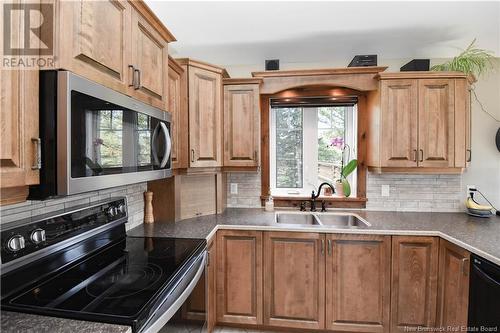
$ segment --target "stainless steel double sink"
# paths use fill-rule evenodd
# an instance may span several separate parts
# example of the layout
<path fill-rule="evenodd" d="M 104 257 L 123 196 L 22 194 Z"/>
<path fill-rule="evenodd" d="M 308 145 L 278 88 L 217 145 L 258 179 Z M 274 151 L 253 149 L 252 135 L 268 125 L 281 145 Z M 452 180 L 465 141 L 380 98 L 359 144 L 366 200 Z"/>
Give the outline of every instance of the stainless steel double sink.
<path fill-rule="evenodd" d="M 329 226 L 345 228 L 368 228 L 372 225 L 355 214 L 346 212 L 296 212 L 284 211 L 275 213 L 275 219 L 276 223 L 298 225 L 321 226 Z"/>

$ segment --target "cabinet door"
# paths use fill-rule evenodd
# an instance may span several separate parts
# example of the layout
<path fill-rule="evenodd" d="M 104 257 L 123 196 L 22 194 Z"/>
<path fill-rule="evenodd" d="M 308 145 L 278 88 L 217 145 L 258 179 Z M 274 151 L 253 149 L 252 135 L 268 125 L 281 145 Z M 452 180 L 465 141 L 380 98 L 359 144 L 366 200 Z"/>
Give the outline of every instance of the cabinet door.
<path fill-rule="evenodd" d="M 132 74 L 128 68 L 130 57 L 129 47 L 130 43 L 130 21 L 131 5 L 126 1 L 117 0 L 91 1 L 80 0 L 78 1 L 63 1 L 59 2 L 61 14 L 57 32 L 59 42 L 54 43 L 58 46 L 58 67 L 70 70 L 91 80 L 98 82 L 115 90 L 126 93 L 129 80 Z"/>
<path fill-rule="evenodd" d="M 221 98 L 222 92 L 221 79 L 221 75 L 210 71 L 190 66 L 189 69 L 189 123 L 190 167 L 217 167 L 222 165 L 222 130 L 221 125 L 222 119 Z"/>
<path fill-rule="evenodd" d="M 389 332 L 390 297 L 391 241 L 391 236 L 333 234 L 326 236 L 328 253 L 326 261 L 326 329 L 337 331 L 362 332 Z"/>
<path fill-rule="evenodd" d="M 224 166 L 245 167 L 253 167 L 258 166 L 259 162 L 260 122 L 259 92 L 259 87 L 256 83 L 251 85 L 228 85 L 224 86 Z"/>
<path fill-rule="evenodd" d="M 135 69 L 134 78 L 134 84 L 130 89 L 131 95 L 147 103 L 164 110 L 167 110 L 168 82 L 168 56 L 167 43 L 147 20 L 139 13 L 135 10 L 132 10 L 132 39 L 131 48 L 132 60 L 131 62 Z"/>
<path fill-rule="evenodd" d="M 437 319 L 439 328 L 467 326 L 468 310 L 469 277 L 470 259 L 470 253 L 463 249 L 441 238 L 440 243 L 439 266 L 438 301 Z"/>
<path fill-rule="evenodd" d="M 421 79 L 419 82 L 418 110 L 419 118 L 418 123 L 419 125 L 418 138 L 419 160 L 418 165 L 421 167 L 454 167 L 454 80 L 444 79 Z"/>
<path fill-rule="evenodd" d="M 325 243 L 324 236 L 316 233 L 272 232 L 266 232 L 264 238 L 264 279 L 265 283 L 264 292 L 264 321 L 266 325 L 306 329 L 324 329 L 325 325 Z"/>
<path fill-rule="evenodd" d="M 393 236 L 392 241 L 392 274 L 391 297 L 391 332 L 407 332 L 409 327 L 434 327 L 436 322 L 437 281 L 438 263 L 438 238 L 434 237 Z"/>
<path fill-rule="evenodd" d="M 381 108 L 382 112 L 381 123 L 381 167 L 413 167 L 417 166 L 417 126 L 418 122 L 417 103 L 418 94 L 417 89 L 417 80 L 411 80 L 398 79 L 394 80 L 383 80 L 381 84 Z"/>
<path fill-rule="evenodd" d="M 471 159 L 471 140 L 470 136 L 471 132 L 471 117 L 470 113 L 471 105 L 470 87 L 467 79 L 455 79 L 455 90 L 454 97 L 455 101 L 454 120 L 455 125 L 454 128 L 454 153 L 455 167 L 464 168 L 468 166 Z"/>
<path fill-rule="evenodd" d="M 251 324 L 262 324 L 262 233 L 254 231 L 235 231 L 223 230 L 217 232 L 217 322 L 224 323 Z"/>
<path fill-rule="evenodd" d="M 39 107 L 38 93 L 39 95 L 38 78 L 38 70 L 13 70 L 0 70 L 0 108 L 1 112 L 0 121 L 0 188 L 0 204 L 8 204 L 25 201 L 28 193 L 28 185 L 39 184 L 39 173 L 37 163 L 39 157 L 35 140 L 39 137 L 38 117 Z M 11 26 L 11 38 L 22 38 L 21 26 Z M 4 17 L 3 12 L 4 6 L 0 7 L 0 17 Z M 12 14 L 14 22 L 15 14 Z"/>
<path fill-rule="evenodd" d="M 209 242 L 208 249 L 208 283 L 207 302 L 208 306 L 207 319 L 208 332 L 212 332 L 213 328 L 215 327 L 216 319 L 216 263 L 217 254 L 216 251 L 216 237 L 213 238 L 212 242 Z"/>
<path fill-rule="evenodd" d="M 172 163 L 172 167 L 175 169 L 187 167 L 187 133 L 188 129 L 187 118 L 187 102 L 186 97 L 187 89 L 183 71 L 179 66 L 170 65 L 170 60 L 169 63 L 169 80 L 168 89 L 169 99 L 168 110 L 172 115 L 171 127 L 172 145 L 171 155 Z"/>

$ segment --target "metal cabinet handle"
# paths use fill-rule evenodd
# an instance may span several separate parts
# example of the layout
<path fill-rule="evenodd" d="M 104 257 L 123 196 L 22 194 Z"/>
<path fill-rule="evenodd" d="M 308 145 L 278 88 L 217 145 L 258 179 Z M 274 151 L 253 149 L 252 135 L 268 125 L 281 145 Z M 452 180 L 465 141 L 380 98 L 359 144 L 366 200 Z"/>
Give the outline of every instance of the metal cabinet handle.
<path fill-rule="evenodd" d="M 417 156 L 418 152 L 417 154 L 417 149 L 415 149 L 413 150 L 414 154 L 414 162 L 417 162 Z"/>
<path fill-rule="evenodd" d="M 467 149 L 468 156 L 466 160 L 467 162 L 471 162 L 472 156 L 471 149 Z"/>
<path fill-rule="evenodd" d="M 325 252 L 325 241 L 323 240 L 321 240 L 321 255 L 324 256 Z"/>
<path fill-rule="evenodd" d="M 420 156 L 421 154 L 420 161 L 418 162 L 423 162 L 424 158 L 424 153 L 423 149 L 420 149 Z"/>
<path fill-rule="evenodd" d="M 468 276 L 467 264 L 469 260 L 469 258 L 463 258 L 461 261 L 462 268 L 462 272 L 464 276 Z"/>
<path fill-rule="evenodd" d="M 195 160 L 195 153 L 194 149 L 191 149 L 191 162 L 194 162 Z"/>
<path fill-rule="evenodd" d="M 127 86 L 132 87 L 136 88 L 135 87 L 135 67 L 132 65 L 128 65 L 129 70 L 131 69 L 132 71 L 131 72 L 132 76 L 131 74 L 132 79 L 131 83 Z"/>
<path fill-rule="evenodd" d="M 328 241 L 328 255 L 331 255 L 332 253 L 332 241 L 330 238 Z"/>
<path fill-rule="evenodd" d="M 41 139 L 39 138 L 31 138 L 31 140 L 34 144 L 35 146 L 35 150 L 34 163 L 31 167 L 32 170 L 40 170 L 41 168 L 42 163 L 41 160 Z"/>
<path fill-rule="evenodd" d="M 255 149 L 254 154 L 254 161 L 257 161 L 257 152 Z"/>
<path fill-rule="evenodd" d="M 135 69 L 134 67 L 134 74 L 137 74 L 137 81 L 135 85 L 134 83 L 134 89 L 137 90 L 141 88 L 141 73 L 140 69 Z"/>

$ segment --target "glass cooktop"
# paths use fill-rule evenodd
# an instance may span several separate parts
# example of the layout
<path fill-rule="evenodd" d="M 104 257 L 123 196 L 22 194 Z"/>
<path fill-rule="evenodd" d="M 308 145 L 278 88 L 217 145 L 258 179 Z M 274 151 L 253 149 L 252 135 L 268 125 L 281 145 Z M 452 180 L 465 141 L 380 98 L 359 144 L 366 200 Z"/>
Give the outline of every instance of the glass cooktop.
<path fill-rule="evenodd" d="M 189 259 L 204 248 L 206 240 L 127 237 L 121 241 L 52 277 L 10 297 L 6 302 L 2 302 L 4 306 L 26 310 L 37 313 L 64 315 L 66 313 L 116 317 L 127 318 L 134 320 L 166 290 Z"/>

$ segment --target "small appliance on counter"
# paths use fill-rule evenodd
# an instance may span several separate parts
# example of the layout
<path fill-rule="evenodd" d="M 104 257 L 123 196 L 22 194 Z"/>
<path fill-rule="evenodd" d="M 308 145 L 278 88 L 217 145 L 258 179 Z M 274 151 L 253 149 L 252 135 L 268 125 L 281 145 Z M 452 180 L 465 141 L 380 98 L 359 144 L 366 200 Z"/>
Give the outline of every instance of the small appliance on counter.
<path fill-rule="evenodd" d="M 82 206 L 56 212 L 52 214 L 14 222 L 2 225 L 1 236 L 1 310 L 129 326 L 133 333 L 156 333 L 161 330 L 169 332 L 185 332 L 187 326 L 190 332 L 202 332 L 206 325 L 206 314 L 200 312 L 195 319 L 186 316 L 183 306 L 195 288 L 207 282 L 203 277 L 207 262 L 206 239 L 187 239 L 126 236 L 125 227 L 128 215 L 126 198 L 112 198 L 90 205 Z M 196 298 L 202 303 L 206 299 Z M 203 293 L 196 297 L 205 297 Z"/>
<path fill-rule="evenodd" d="M 500 211 L 498 211 L 484 195 L 476 188 L 470 188 L 469 196 L 466 200 L 467 214 L 477 217 L 489 217 L 493 215 L 492 210 L 496 211 L 496 215 L 500 216 Z M 483 205 L 478 203 L 474 198 L 474 194 L 475 192 L 479 193 L 488 203 L 490 205 Z"/>

